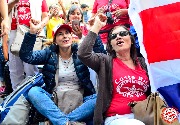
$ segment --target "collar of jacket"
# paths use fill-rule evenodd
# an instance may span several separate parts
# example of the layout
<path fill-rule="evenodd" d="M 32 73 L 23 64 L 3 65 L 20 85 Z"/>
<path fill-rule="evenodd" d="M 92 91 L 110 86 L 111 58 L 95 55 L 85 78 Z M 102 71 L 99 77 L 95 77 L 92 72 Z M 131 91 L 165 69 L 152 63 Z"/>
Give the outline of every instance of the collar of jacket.
<path fill-rule="evenodd" d="M 50 47 L 50 50 L 54 52 L 59 52 L 59 48 L 58 45 L 57 45 L 53 43 Z M 78 50 L 78 44 L 77 43 L 73 43 L 72 46 L 71 50 L 73 51 L 71 52 L 77 52 Z"/>

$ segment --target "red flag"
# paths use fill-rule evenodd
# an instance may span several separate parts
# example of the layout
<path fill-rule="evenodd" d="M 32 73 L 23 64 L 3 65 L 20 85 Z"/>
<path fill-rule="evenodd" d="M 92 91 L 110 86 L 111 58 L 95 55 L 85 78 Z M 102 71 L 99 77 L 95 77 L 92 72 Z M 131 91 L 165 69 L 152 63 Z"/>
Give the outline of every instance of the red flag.
<path fill-rule="evenodd" d="M 158 90 L 165 99 L 170 106 L 175 107 L 180 111 L 180 65 L 180 9 L 180 0 L 131 0 L 130 3 L 128 12 L 131 20 L 134 26 L 137 33 L 140 44 L 141 53 L 143 54 L 149 64 L 148 67 L 151 85 L 153 92 Z"/>

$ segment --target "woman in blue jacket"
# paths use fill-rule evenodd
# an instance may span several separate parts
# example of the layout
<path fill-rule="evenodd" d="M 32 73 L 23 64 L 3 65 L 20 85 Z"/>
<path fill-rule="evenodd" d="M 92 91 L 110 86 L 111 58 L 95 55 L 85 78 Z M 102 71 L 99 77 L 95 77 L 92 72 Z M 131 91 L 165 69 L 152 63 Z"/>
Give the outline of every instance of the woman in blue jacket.
<path fill-rule="evenodd" d="M 21 47 L 20 54 L 20 58 L 25 62 L 35 65 L 39 65 L 44 64 L 42 71 L 44 78 L 45 86 L 44 88 L 38 87 L 34 87 L 29 91 L 28 96 L 30 101 L 39 112 L 46 117 L 55 125 L 69 125 L 72 121 L 84 122 L 92 119 L 95 105 L 96 101 L 96 96 L 94 87 L 91 81 L 89 72 L 88 67 L 83 64 L 78 58 L 77 55 L 78 45 L 72 42 L 72 29 L 69 25 L 63 24 L 58 27 L 54 34 L 53 44 L 40 51 L 33 51 L 33 47 L 36 39 L 36 35 L 38 30 L 38 22 L 32 19 L 31 18 L 30 25 L 30 32 L 26 33 Z M 83 103 L 72 111 L 66 115 L 60 108 L 59 109 L 51 99 L 51 95 L 56 85 L 59 92 L 69 92 L 72 90 L 83 90 L 83 98 L 82 96 Z M 103 52 L 104 48 L 101 42 L 97 38 L 95 46 L 94 44 L 94 52 Z M 56 83 L 55 74 L 58 74 L 58 79 L 58 83 Z M 59 67 L 58 73 L 56 72 Z"/>

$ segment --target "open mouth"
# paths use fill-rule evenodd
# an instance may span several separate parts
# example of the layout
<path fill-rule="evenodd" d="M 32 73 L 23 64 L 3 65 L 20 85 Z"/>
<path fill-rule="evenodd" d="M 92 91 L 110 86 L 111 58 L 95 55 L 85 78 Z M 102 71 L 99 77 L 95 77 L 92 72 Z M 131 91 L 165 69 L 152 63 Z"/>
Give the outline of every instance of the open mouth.
<path fill-rule="evenodd" d="M 121 45 L 125 42 L 120 41 L 119 42 L 118 40 L 117 45 Z"/>
<path fill-rule="evenodd" d="M 68 43 L 69 40 L 63 40 L 63 43 Z"/>

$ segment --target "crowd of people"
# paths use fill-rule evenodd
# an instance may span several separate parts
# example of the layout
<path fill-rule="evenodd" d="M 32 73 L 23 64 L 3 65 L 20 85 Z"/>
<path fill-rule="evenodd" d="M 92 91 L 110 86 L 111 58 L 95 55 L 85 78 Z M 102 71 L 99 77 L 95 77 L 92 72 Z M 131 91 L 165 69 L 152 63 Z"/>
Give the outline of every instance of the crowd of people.
<path fill-rule="evenodd" d="M 1 96 L 6 96 L 11 92 L 7 86 L 10 85 L 14 91 L 27 76 L 31 76 L 42 71 L 45 87 L 32 87 L 28 93 L 28 98 L 31 104 L 54 125 L 98 125 L 102 124 L 109 125 L 125 125 L 129 124 L 140 125 L 146 125 L 135 118 L 128 104 L 131 102 L 145 100 L 151 91 L 150 82 L 148 77 L 148 73 L 144 59 L 137 51 L 137 43 L 130 29 L 132 25 L 128 15 L 128 10 L 129 0 L 95 0 L 91 15 L 88 11 L 89 6 L 85 4 L 81 4 L 79 0 L 71 0 L 71 6 L 67 12 L 64 6 L 63 0 L 58 0 L 57 3 L 47 6 L 46 0 L 39 0 L 35 1 L 31 0 L 0 0 L 0 11 L 2 19 L 1 25 L 2 51 L 4 61 L 8 62 L 9 70 L 10 82 L 4 82 L 3 68 L 0 67 L 1 86 L 6 85 L 5 90 L 1 91 Z M 80 97 L 81 103 L 66 113 L 62 108 L 55 104 L 51 98 L 54 90 L 60 95 L 68 93 L 69 96 L 80 93 Z M 18 40 L 23 41 L 18 56 L 13 54 L 10 49 L 15 39 L 17 30 L 20 25 L 24 25 L 30 29 L 25 33 L 24 38 Z M 42 50 L 32 51 L 37 38 L 42 38 L 43 46 Z M 40 71 L 39 65 L 44 65 Z"/>

